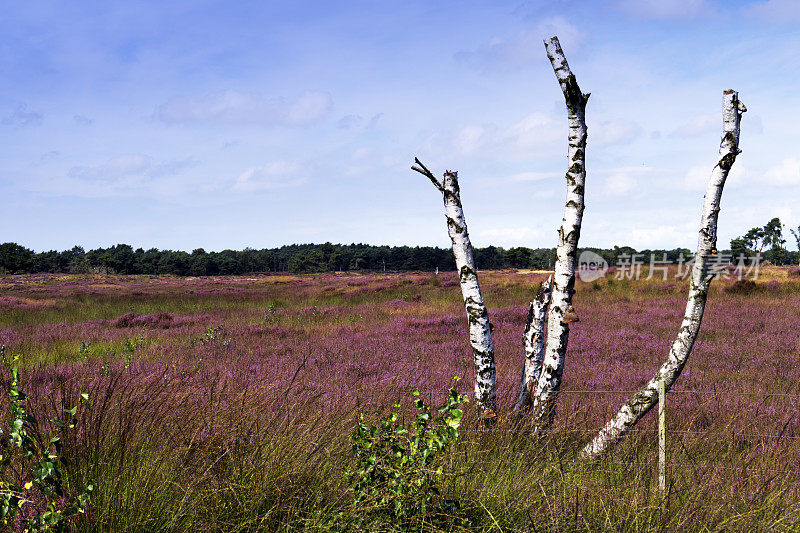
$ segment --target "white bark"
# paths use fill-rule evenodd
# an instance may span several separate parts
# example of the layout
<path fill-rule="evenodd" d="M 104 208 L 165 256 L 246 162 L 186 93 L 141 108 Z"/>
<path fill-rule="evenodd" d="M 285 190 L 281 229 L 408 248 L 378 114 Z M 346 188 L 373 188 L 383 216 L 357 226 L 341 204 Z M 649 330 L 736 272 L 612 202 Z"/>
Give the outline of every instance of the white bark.
<path fill-rule="evenodd" d="M 426 175 L 442 193 L 443 197 L 448 230 L 456 263 L 469 326 L 470 343 L 473 351 L 475 378 L 474 394 L 477 407 L 483 419 L 488 420 L 494 418 L 497 412 L 494 351 L 488 313 L 482 298 L 473 255 L 473 248 L 470 241 L 461 202 L 457 171 L 446 171 L 440 184 L 429 170 L 416 158 L 417 167 L 412 165 L 412 169 Z"/>
<path fill-rule="evenodd" d="M 581 456 L 590 460 L 601 455 L 644 416 L 658 402 L 658 382 L 664 379 L 666 390 L 669 390 L 682 371 L 690 354 L 700 328 L 710 285 L 715 274 L 709 270 L 711 256 L 716 252 L 717 224 L 722 192 L 728 173 L 740 151 L 738 147 L 741 115 L 746 109 L 738 100 L 738 94 L 732 90 L 723 92 L 723 133 L 719 153 L 719 160 L 712 172 L 706 193 L 702 213 L 696 258 L 694 263 L 685 315 L 679 331 L 666 360 L 655 375 L 646 385 L 623 404 L 619 411 L 584 449 Z"/>
<path fill-rule="evenodd" d="M 554 272 L 554 282 L 549 312 L 546 347 L 541 374 L 538 381 L 533 407 L 541 426 L 547 426 L 554 415 L 554 406 L 560 387 L 567 347 L 569 324 L 563 321 L 564 314 L 571 304 L 574 290 L 576 254 L 584 208 L 585 154 L 587 131 L 585 120 L 585 109 L 589 94 L 582 93 L 564 55 L 556 36 L 545 41 L 546 50 L 565 98 L 569 121 L 567 187 L 567 193 L 564 217 L 558 234 L 557 257 Z"/>
<path fill-rule="evenodd" d="M 532 396 L 536 389 L 541 372 L 544 350 L 544 332 L 547 309 L 550 303 L 552 287 L 552 275 L 540 287 L 536 297 L 530 304 L 523 339 L 525 358 L 521 375 L 515 411 L 520 413 L 526 411 L 530 408 Z"/>

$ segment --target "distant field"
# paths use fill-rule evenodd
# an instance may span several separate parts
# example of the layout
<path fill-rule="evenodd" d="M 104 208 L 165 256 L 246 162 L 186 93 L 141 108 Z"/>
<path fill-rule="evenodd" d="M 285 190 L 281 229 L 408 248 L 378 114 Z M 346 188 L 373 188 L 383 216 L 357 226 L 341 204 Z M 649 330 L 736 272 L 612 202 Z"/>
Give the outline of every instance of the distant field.
<path fill-rule="evenodd" d="M 463 306 L 455 273 L 404 273 L 188 278 L 145 276 L 30 275 L 0 277 L 0 344 L 22 356 L 26 389 L 42 421 L 75 400 L 80 386 L 91 393 L 92 405 L 80 421 L 81 432 L 64 448 L 72 461 L 70 479 L 92 479 L 97 486 L 91 509 L 79 528 L 88 531 L 232 531 L 342 528 L 341 515 L 354 512 L 341 473 L 350 460 L 348 439 L 358 414 L 388 409 L 398 401 L 408 410 L 408 388 L 415 385 L 427 400 L 436 403 L 459 376 L 461 391 L 472 391 L 472 365 Z M 800 529 L 800 279 L 792 270 L 765 268 L 755 286 L 734 285 L 733 279 L 715 281 L 698 342 L 668 401 L 669 502 L 663 510 L 654 487 L 656 454 L 653 413 L 598 465 L 582 465 L 574 457 L 626 397 L 651 377 L 666 355 L 683 316 L 688 282 L 673 279 L 632 281 L 608 278 L 576 286 L 575 306 L 581 321 L 572 326 L 555 430 L 540 440 L 512 428 L 509 417 L 522 360 L 521 336 L 528 304 L 545 272 L 490 271 L 479 273 L 494 331 L 502 414 L 498 426 L 478 432 L 468 407 L 464 433 L 448 458 L 444 498 L 458 502 L 465 522 L 453 522 L 442 529 L 555 531 L 572 530 Z"/>

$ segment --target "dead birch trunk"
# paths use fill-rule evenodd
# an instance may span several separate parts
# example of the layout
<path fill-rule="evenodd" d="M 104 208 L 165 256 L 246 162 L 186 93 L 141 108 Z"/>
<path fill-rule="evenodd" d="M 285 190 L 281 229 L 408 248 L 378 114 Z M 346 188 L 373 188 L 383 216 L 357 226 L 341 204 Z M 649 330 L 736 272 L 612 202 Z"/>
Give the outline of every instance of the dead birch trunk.
<path fill-rule="evenodd" d="M 693 268 L 685 316 L 667 359 L 652 379 L 623 405 L 618 412 L 582 451 L 584 459 L 592 459 L 601 455 L 642 418 L 658 402 L 658 382 L 664 379 L 666 390 L 669 390 L 682 371 L 690 354 L 700 328 L 711 282 L 715 273 L 709 270 L 709 258 L 716 252 L 717 224 L 721 197 L 727 176 L 740 150 L 738 148 L 741 114 L 747 109 L 738 101 L 738 94 L 732 90 L 723 92 L 723 133 L 719 153 L 719 160 L 712 172 L 705 197 L 701 219 L 697 251 Z"/>
<path fill-rule="evenodd" d="M 521 375 L 515 411 L 519 413 L 527 411 L 532 403 L 532 397 L 535 392 L 541 372 L 544 350 L 544 332 L 547 308 L 550 304 L 552 285 L 552 275 L 540 287 L 536 297 L 530 304 L 523 336 L 523 342 L 525 353 L 525 358 Z"/>
<path fill-rule="evenodd" d="M 470 342 L 473 352 L 475 375 L 474 397 L 483 421 L 494 418 L 497 414 L 494 352 L 488 312 L 482 298 L 473 255 L 473 248 L 470 241 L 461 202 L 457 171 L 445 171 L 441 184 L 419 160 L 415 158 L 416 164 L 412 169 L 428 177 L 443 195 L 447 225 L 458 272 L 462 294 L 468 319 Z"/>
<path fill-rule="evenodd" d="M 585 120 L 585 109 L 589 94 L 582 93 L 564 55 L 556 36 L 545 41 L 546 50 L 565 98 L 569 121 L 567 187 L 567 194 L 564 218 L 558 234 L 557 256 L 547 330 L 547 341 L 541 374 L 539 378 L 533 405 L 540 426 L 546 427 L 554 415 L 553 407 L 560 388 L 570 326 L 563 316 L 571 305 L 574 290 L 576 254 L 584 208 L 585 154 L 587 131 Z"/>

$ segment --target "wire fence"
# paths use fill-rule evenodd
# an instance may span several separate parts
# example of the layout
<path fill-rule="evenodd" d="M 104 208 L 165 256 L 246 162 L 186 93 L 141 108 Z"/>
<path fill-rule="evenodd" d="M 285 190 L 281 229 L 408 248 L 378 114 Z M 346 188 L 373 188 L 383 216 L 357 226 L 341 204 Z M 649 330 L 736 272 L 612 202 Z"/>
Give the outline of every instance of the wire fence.
<path fill-rule="evenodd" d="M 620 466 L 629 467 L 653 467 L 657 476 L 663 472 L 677 475 L 681 472 L 693 471 L 703 473 L 709 471 L 727 471 L 741 474 L 778 475 L 794 483 L 800 480 L 800 453 L 794 455 L 794 460 L 782 456 L 794 453 L 794 446 L 800 440 L 800 418 L 796 417 L 788 421 L 780 431 L 763 432 L 726 427 L 718 427 L 707 430 L 637 427 L 627 430 L 626 434 L 657 437 L 652 440 L 657 443 L 656 450 L 661 451 L 662 441 L 656 441 L 660 430 L 674 439 L 668 439 L 672 453 L 669 462 L 660 459 L 658 452 L 652 461 L 624 461 Z M 362 398 L 365 405 L 369 404 L 368 399 L 375 399 L 393 394 L 407 396 L 413 385 L 398 385 L 396 375 L 385 379 L 352 387 L 320 390 L 292 380 L 284 383 L 273 383 L 262 386 L 232 390 L 216 390 L 215 387 L 237 386 L 233 380 L 223 384 L 179 390 L 167 388 L 161 392 L 183 394 L 190 396 L 209 394 L 213 399 L 226 400 L 236 399 L 244 401 L 257 395 L 264 399 L 286 399 L 291 405 L 291 398 L 321 397 L 333 394 Z M 767 464 L 755 465 L 744 460 L 741 465 L 728 464 L 722 459 L 717 463 L 706 461 L 678 461 L 675 453 L 682 453 L 676 445 L 681 437 L 723 439 L 735 442 L 741 439 L 754 439 L 790 443 L 787 448 L 778 447 L 781 457 L 764 455 L 761 459 Z M 800 397 L 800 393 L 790 392 L 747 391 L 704 389 L 674 389 L 665 392 L 667 411 L 669 413 L 669 399 L 684 396 L 758 398 L 771 398 L 787 405 Z M 564 389 L 559 392 L 566 397 L 573 395 L 601 395 L 611 398 L 609 402 L 623 401 L 624 397 L 640 392 L 640 390 L 624 389 L 585 388 L 581 389 Z M 597 434 L 605 428 L 593 425 L 589 427 L 553 427 L 546 433 L 550 435 L 567 434 L 584 436 Z M 482 433 L 515 433 L 523 435 L 537 434 L 537 429 L 521 427 L 484 427 L 477 430 Z M 419 393 L 431 399 L 442 396 L 443 390 L 423 387 Z M 149 374 L 148 379 L 170 378 L 170 372 Z M 510 399 L 516 392 L 510 389 L 504 392 Z M 577 463 L 570 468 L 585 468 L 583 464 Z M 663 481 L 659 478 L 659 486 L 663 488 Z M 684 405 L 680 408 L 685 412 L 688 406 Z M 677 425 L 687 420 L 676 420 Z M 730 413 L 735 417 L 742 414 Z M 613 414 L 618 406 L 614 405 Z"/>
<path fill-rule="evenodd" d="M 385 394 L 408 394 L 414 387 L 410 385 L 397 385 L 395 376 L 386 379 L 354 387 L 323 390 L 308 387 L 301 383 L 271 384 L 255 388 L 246 388 L 233 391 L 217 390 L 201 387 L 179 390 L 162 390 L 163 393 L 208 394 L 214 398 L 234 398 L 243 399 L 260 395 L 273 398 L 290 396 L 318 398 L 332 394 L 347 395 L 352 397 L 371 398 Z M 667 395 L 680 395 L 750 397 L 785 399 L 800 399 L 800 393 L 786 392 L 745 391 L 696 389 L 673 389 L 666 391 Z M 767 433 L 729 429 L 723 437 L 732 439 L 741 438 L 774 439 L 793 441 L 800 441 L 800 435 L 786 434 L 784 425 L 783 431 Z M 641 391 L 630 389 L 610 389 L 562 389 L 559 394 L 566 395 L 593 394 L 613 396 L 627 396 Z M 589 434 L 601 432 L 602 427 L 588 427 L 586 428 L 553 428 L 550 433 L 570 433 Z M 713 432 L 684 429 L 665 429 L 666 434 L 676 436 L 707 436 Z M 536 433 L 534 429 L 515 428 L 511 429 L 486 428 L 482 431 L 499 432 Z M 658 434 L 658 429 L 635 428 L 627 430 L 625 434 Z M 425 397 L 434 398 L 442 394 L 443 390 L 417 389 Z M 168 368 L 164 373 L 158 372 L 148 375 L 149 379 L 170 378 Z M 800 419 L 796 421 L 796 428 L 800 433 Z"/>

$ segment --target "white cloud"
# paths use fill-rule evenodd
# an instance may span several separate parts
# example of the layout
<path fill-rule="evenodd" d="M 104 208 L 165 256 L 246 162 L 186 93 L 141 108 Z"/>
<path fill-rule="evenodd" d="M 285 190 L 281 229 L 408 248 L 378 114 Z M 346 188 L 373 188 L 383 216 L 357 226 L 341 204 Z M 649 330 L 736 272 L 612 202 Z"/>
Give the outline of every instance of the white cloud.
<path fill-rule="evenodd" d="M 379 147 L 370 147 L 362 146 L 357 148 L 350 154 L 349 158 L 343 154 L 342 166 L 337 167 L 342 174 L 348 176 L 357 176 L 368 177 L 396 172 L 399 167 L 405 168 L 408 163 L 408 159 L 391 151 L 384 151 Z"/>
<path fill-rule="evenodd" d="M 625 120 L 614 120 L 610 121 L 604 121 L 589 128 L 589 138 L 588 142 L 590 146 L 599 146 L 625 145 L 629 144 L 641 136 L 644 132 L 643 128 L 636 122 Z"/>
<path fill-rule="evenodd" d="M 100 195 L 112 195 L 118 193 L 129 193 L 135 191 L 146 191 L 155 192 L 162 189 L 163 178 L 175 176 L 190 168 L 195 166 L 199 163 L 191 158 L 182 160 L 171 160 L 155 163 L 150 156 L 139 154 L 127 154 L 113 158 L 102 164 L 90 166 L 74 166 L 68 172 L 68 177 L 74 181 L 72 185 L 82 189 L 92 188 Z"/>
<path fill-rule="evenodd" d="M 522 173 L 517 173 L 509 176 L 504 180 L 511 183 L 538 181 L 558 177 L 558 175 L 553 173 L 531 172 L 524 172 Z"/>
<path fill-rule="evenodd" d="M 777 217 L 781 219 L 784 223 L 789 220 L 795 220 L 794 211 L 790 205 L 785 203 L 782 205 L 774 207 L 774 212 Z M 791 235 L 787 228 L 785 231 L 784 237 L 788 239 Z M 787 225 L 790 227 L 792 225 Z"/>
<path fill-rule="evenodd" d="M 759 135 L 763 133 L 763 123 L 762 118 L 758 115 L 752 115 L 747 117 L 747 127 L 746 131 L 755 134 Z"/>
<path fill-rule="evenodd" d="M 496 157 L 500 156 L 513 158 L 552 154 L 554 150 L 564 150 L 567 136 L 567 125 L 565 120 L 556 120 L 542 113 L 536 112 L 505 128 L 492 123 L 481 125 L 465 125 L 448 135 L 435 135 L 428 139 L 426 148 L 437 154 Z"/>
<path fill-rule="evenodd" d="M 455 59 L 467 65 L 483 71 L 508 71 L 532 64 L 539 64 L 543 57 L 543 39 L 558 35 L 561 44 L 565 49 L 567 53 L 575 54 L 582 46 L 585 39 L 584 33 L 575 26 L 562 17 L 557 16 L 542 20 L 534 29 L 520 33 L 510 39 L 502 37 L 494 37 L 486 43 L 472 50 L 462 50 L 455 54 Z"/>
<path fill-rule="evenodd" d="M 708 1 L 704 0 L 619 0 L 618 7 L 634 17 L 639 18 L 662 20 L 673 20 L 692 19 L 703 15 L 707 15 L 713 13 L 713 7 Z"/>
<path fill-rule="evenodd" d="M 768 21 L 776 23 L 790 23 L 800 20 L 800 4 L 795 0 L 770 0 L 753 4 L 745 8 L 746 12 Z"/>
<path fill-rule="evenodd" d="M 690 229 L 683 229 L 675 225 L 659 225 L 648 227 L 631 227 L 626 233 L 624 243 L 637 249 L 657 248 L 657 243 L 675 243 L 670 246 L 680 246 L 680 243 L 690 242 L 694 232 Z"/>
<path fill-rule="evenodd" d="M 636 196 L 640 195 L 641 191 L 639 188 L 639 178 L 645 175 L 652 175 L 658 169 L 648 166 L 641 165 L 603 169 L 598 169 L 593 172 L 601 175 L 606 174 L 609 176 L 603 181 L 601 192 L 607 196 L 617 196 L 626 195 L 630 196 L 633 191 L 636 191 Z"/>
<path fill-rule="evenodd" d="M 551 188 L 539 188 L 541 189 L 535 190 L 531 193 L 531 198 L 536 199 L 547 199 L 556 197 L 556 191 Z"/>
<path fill-rule="evenodd" d="M 346 115 L 340 118 L 337 122 L 337 126 L 341 129 L 358 129 L 362 128 L 367 130 L 375 127 L 380 119 L 383 117 L 383 113 L 377 113 L 370 118 L 367 122 L 362 116 L 353 114 Z"/>
<path fill-rule="evenodd" d="M 544 19 L 538 24 L 535 32 L 539 41 L 555 36 L 557 36 L 562 46 L 574 53 L 583 46 L 585 39 L 585 34 L 579 28 L 572 24 L 563 17 L 559 16 L 556 16 Z"/>
<path fill-rule="evenodd" d="M 187 123 L 208 122 L 212 123 L 299 126 L 309 125 L 320 120 L 326 116 L 332 107 L 332 99 L 328 93 L 316 92 L 307 92 L 292 102 L 280 97 L 266 98 L 257 93 L 246 93 L 229 90 L 201 96 L 189 97 L 176 97 L 161 105 L 157 110 L 158 119 L 168 123 Z"/>
<path fill-rule="evenodd" d="M 199 163 L 191 158 L 182 160 L 169 160 L 156 162 L 149 156 L 141 154 L 124 154 L 99 164 L 73 166 L 67 171 L 66 176 L 52 177 L 31 180 L 28 188 L 52 196 L 74 196 L 92 198 L 143 195 L 153 195 L 172 196 L 183 193 L 187 188 L 197 185 L 179 181 L 178 177 L 187 170 L 195 166 Z"/>
<path fill-rule="evenodd" d="M 739 187 L 747 184 L 752 181 L 754 176 L 747 166 L 739 162 L 736 162 L 730 171 L 726 183 L 726 187 Z M 708 173 L 710 178 L 710 170 L 709 168 Z"/>
<path fill-rule="evenodd" d="M 764 174 L 762 178 L 764 182 L 774 185 L 781 186 L 793 186 L 800 185 L 800 159 L 792 157 L 781 160 L 780 164 L 770 167 Z"/>
<path fill-rule="evenodd" d="M 363 121 L 363 117 L 354 114 L 350 114 L 342 117 L 337 121 L 337 126 L 341 129 L 351 129 L 359 126 Z"/>
<path fill-rule="evenodd" d="M 68 173 L 69 177 L 82 180 L 94 181 L 119 182 L 133 177 L 141 179 L 145 177 L 145 173 L 151 166 L 151 161 L 149 157 L 141 154 L 127 154 L 113 158 L 102 164 L 89 166 L 76 166 L 71 168 Z"/>
<path fill-rule="evenodd" d="M 470 124 L 462 126 L 449 135 L 435 134 L 426 141 L 426 148 L 436 154 L 449 155 L 521 158 L 567 153 L 568 123 L 563 117 L 556 118 L 540 112 L 535 112 L 508 126 L 503 126 L 492 123 L 484 124 Z M 623 120 L 602 121 L 589 127 L 589 147 L 604 147 L 629 144 L 642 135 L 645 131 L 635 122 Z"/>
<path fill-rule="evenodd" d="M 686 172 L 684 179 L 684 184 L 687 189 L 692 190 L 706 190 L 712 167 L 705 165 L 694 165 Z"/>
<path fill-rule="evenodd" d="M 501 176 L 494 176 L 478 178 L 478 181 L 488 186 L 493 187 L 500 183 L 505 183 L 509 184 L 534 182 L 557 179 L 563 177 L 563 172 L 538 172 L 528 171 Z M 543 189 L 537 186 L 537 192 Z"/>
<path fill-rule="evenodd" d="M 496 142 L 497 148 L 506 150 L 523 157 L 533 154 L 551 154 L 556 150 L 566 150 L 566 143 L 568 126 L 565 120 L 553 118 L 540 112 L 536 112 L 528 115 L 518 122 L 505 129 L 500 131 Z"/>
<path fill-rule="evenodd" d="M 707 164 L 693 165 L 684 176 L 684 184 L 686 189 L 694 191 L 706 191 L 715 163 L 714 161 Z M 736 162 L 729 173 L 726 183 L 726 188 L 739 187 L 752 182 L 754 177 L 752 172 L 740 162 Z"/>
<path fill-rule="evenodd" d="M 719 114 L 701 114 L 694 117 L 688 122 L 680 126 L 670 133 L 670 137 L 693 137 L 716 131 L 721 131 L 722 124 Z"/>
<path fill-rule="evenodd" d="M 529 227 L 519 226 L 521 227 L 510 227 L 492 228 L 481 230 L 475 233 L 476 240 L 493 244 L 491 245 L 508 246 L 518 246 L 535 241 L 543 236 L 542 230 Z"/>
<path fill-rule="evenodd" d="M 372 152 L 369 148 L 364 147 L 360 147 L 354 151 L 351 157 L 352 161 L 359 161 L 367 159 L 371 156 Z"/>
<path fill-rule="evenodd" d="M 487 143 L 491 142 L 491 138 L 497 129 L 496 126 L 489 126 L 487 127 L 475 125 L 467 125 L 456 132 L 453 141 L 453 145 L 458 153 L 466 155 L 472 154 L 482 149 Z"/>
<path fill-rule="evenodd" d="M 501 132 L 501 142 L 510 144 L 519 149 L 525 150 L 534 148 L 542 142 L 546 144 L 566 139 L 562 132 L 566 131 L 567 127 L 563 120 L 557 120 L 540 112 L 536 112 L 528 115 L 518 122 L 512 125 L 506 130 Z"/>
<path fill-rule="evenodd" d="M 606 195 L 613 196 L 618 196 L 626 194 L 637 188 L 638 180 L 629 173 L 619 173 L 609 176 L 604 182 L 603 187 L 603 191 Z"/>
<path fill-rule="evenodd" d="M 292 187 L 300 185 L 307 180 L 299 175 L 301 170 L 300 166 L 294 163 L 283 161 L 275 161 L 263 166 L 249 168 L 239 175 L 232 189 L 245 192 L 252 191 Z"/>
<path fill-rule="evenodd" d="M 288 125 L 305 125 L 315 122 L 326 115 L 331 106 L 331 97 L 328 93 L 312 92 L 306 92 L 286 109 L 283 121 Z"/>

